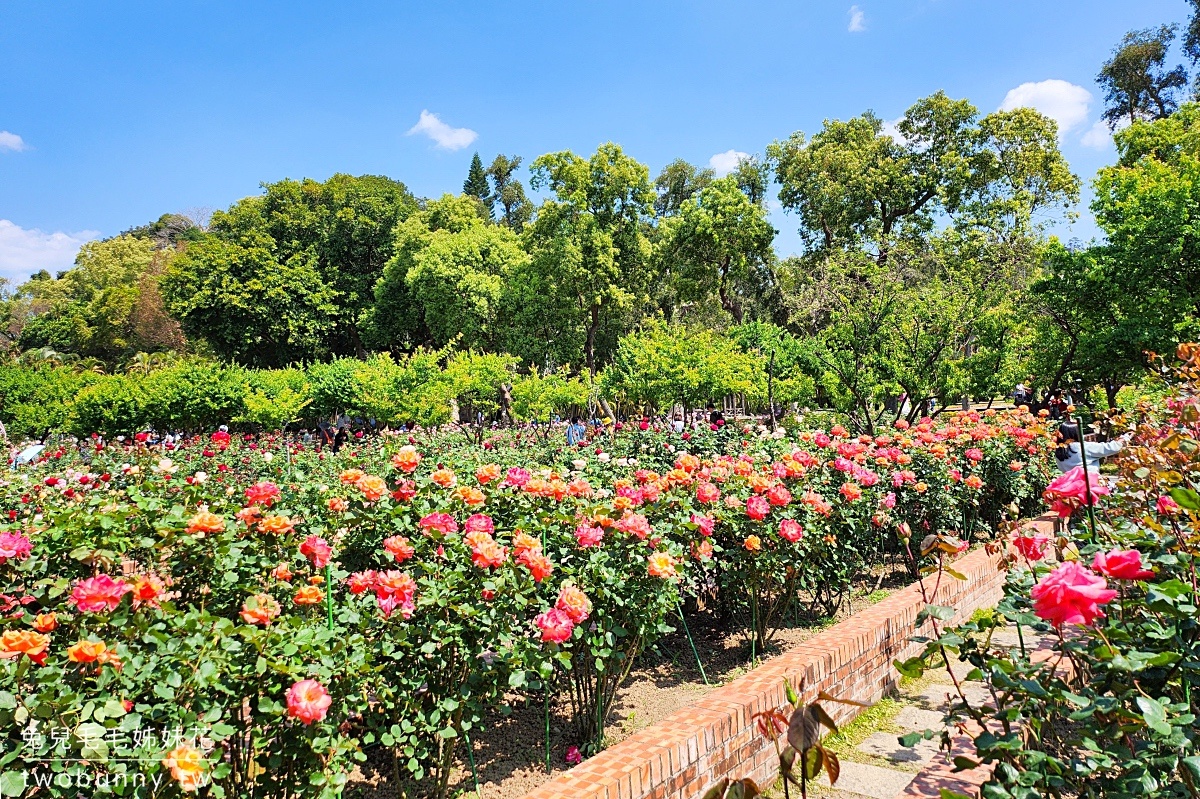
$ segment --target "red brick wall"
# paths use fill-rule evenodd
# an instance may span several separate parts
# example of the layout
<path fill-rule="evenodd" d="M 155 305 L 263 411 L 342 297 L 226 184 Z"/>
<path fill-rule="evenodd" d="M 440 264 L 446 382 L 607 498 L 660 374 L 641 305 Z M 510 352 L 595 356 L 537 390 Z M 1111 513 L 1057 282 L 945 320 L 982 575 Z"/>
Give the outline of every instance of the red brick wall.
<path fill-rule="evenodd" d="M 805 700 L 812 700 L 821 689 L 835 696 L 873 703 L 896 688 L 900 676 L 891 663 L 917 654 L 921 647 L 907 639 L 916 634 L 915 618 L 924 605 L 918 586 L 912 585 L 822 632 L 731 683 L 710 692 L 694 704 L 637 733 L 528 794 L 526 799 L 682 799 L 699 795 L 722 776 L 749 777 L 768 785 L 776 774 L 777 760 L 773 746 L 756 733 L 752 716 L 759 711 L 786 705 L 783 682 L 805 676 Z M 966 579 L 944 578 L 933 602 L 957 609 L 952 624 L 964 621 L 978 608 L 994 606 L 1001 598 L 1004 575 L 997 567 L 999 558 L 978 549 L 953 565 Z M 858 712 L 854 706 L 826 703 L 826 707 L 840 724 Z"/>

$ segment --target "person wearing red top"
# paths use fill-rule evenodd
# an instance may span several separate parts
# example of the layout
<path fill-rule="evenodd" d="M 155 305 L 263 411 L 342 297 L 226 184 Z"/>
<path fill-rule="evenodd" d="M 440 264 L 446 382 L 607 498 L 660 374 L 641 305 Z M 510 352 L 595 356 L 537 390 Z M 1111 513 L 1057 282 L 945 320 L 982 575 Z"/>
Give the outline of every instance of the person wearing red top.
<path fill-rule="evenodd" d="M 221 425 L 218 430 L 211 435 L 211 440 L 215 443 L 223 447 L 227 446 L 230 442 L 231 438 L 226 425 Z"/>

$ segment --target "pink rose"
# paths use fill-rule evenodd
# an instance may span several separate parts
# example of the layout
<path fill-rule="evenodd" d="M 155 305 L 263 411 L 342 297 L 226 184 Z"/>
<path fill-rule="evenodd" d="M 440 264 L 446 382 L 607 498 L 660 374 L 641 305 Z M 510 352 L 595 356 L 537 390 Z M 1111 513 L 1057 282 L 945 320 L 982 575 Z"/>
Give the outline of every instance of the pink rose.
<path fill-rule="evenodd" d="M 324 568 L 329 563 L 332 553 L 331 547 L 324 539 L 311 534 L 299 547 L 301 554 L 307 558 L 316 569 Z"/>
<path fill-rule="evenodd" d="M 579 547 L 586 548 L 597 546 L 601 543 L 604 534 L 602 527 L 590 525 L 586 522 L 581 522 L 577 527 L 575 531 L 575 536 Z"/>
<path fill-rule="evenodd" d="M 748 498 L 746 504 L 746 515 L 750 518 L 756 521 L 760 521 L 764 519 L 770 511 L 770 505 L 767 499 L 761 496 L 756 495 Z"/>
<path fill-rule="evenodd" d="M 1050 535 L 1036 534 L 1032 536 L 1018 536 L 1012 541 L 1015 547 L 1029 562 L 1036 562 L 1042 560 L 1045 556 L 1048 545 L 1052 539 Z"/>
<path fill-rule="evenodd" d="M 803 532 L 799 523 L 791 519 L 784 519 L 780 521 L 779 535 L 788 541 L 794 543 L 800 540 L 803 536 Z"/>
<path fill-rule="evenodd" d="M 124 594 L 133 589 L 121 579 L 116 580 L 105 574 L 76 582 L 68 600 L 82 612 L 104 612 L 113 610 L 119 605 Z"/>
<path fill-rule="evenodd" d="M 22 534 L 7 533 L 0 533 L 0 566 L 10 559 L 23 560 L 30 556 L 32 548 L 30 540 Z"/>
<path fill-rule="evenodd" d="M 286 697 L 287 701 L 288 715 L 299 720 L 306 725 L 324 719 L 332 700 L 325 688 L 317 680 L 307 679 L 295 683 L 287 692 Z"/>
<path fill-rule="evenodd" d="M 1062 564 L 1036 584 L 1031 591 L 1036 615 L 1060 627 L 1065 624 L 1091 625 L 1096 619 L 1105 615 L 1100 606 L 1109 602 L 1117 596 L 1117 592 L 1107 588 L 1107 581 L 1073 560 Z"/>
<path fill-rule="evenodd" d="M 1160 515 L 1174 516 L 1180 512 L 1180 506 L 1169 496 L 1163 495 L 1158 498 L 1156 505 L 1157 511 Z"/>
<path fill-rule="evenodd" d="M 1069 517 L 1075 510 L 1087 505 L 1088 486 L 1085 482 L 1083 468 L 1079 466 L 1060 476 L 1049 484 L 1043 494 L 1043 498 L 1058 515 L 1063 518 Z M 1091 504 L 1095 505 L 1097 497 L 1110 494 L 1110 490 L 1098 482 L 1097 475 L 1089 473 Z"/>
<path fill-rule="evenodd" d="M 1156 573 L 1142 568 L 1141 553 L 1136 550 L 1115 550 L 1106 553 L 1102 551 L 1095 554 L 1093 568 L 1100 573 L 1113 579 L 1126 580 L 1146 580 L 1154 577 Z"/>
<path fill-rule="evenodd" d="M 575 625 L 566 613 L 556 608 L 552 608 L 540 614 L 535 619 L 535 623 L 541 632 L 541 642 L 548 642 L 561 643 L 566 641 L 570 638 Z"/>

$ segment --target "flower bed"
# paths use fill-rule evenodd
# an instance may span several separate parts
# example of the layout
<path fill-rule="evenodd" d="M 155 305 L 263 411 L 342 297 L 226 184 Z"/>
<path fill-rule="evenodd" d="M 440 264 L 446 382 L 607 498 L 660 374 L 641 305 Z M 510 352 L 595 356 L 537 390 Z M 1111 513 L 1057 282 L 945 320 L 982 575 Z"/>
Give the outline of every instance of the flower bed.
<path fill-rule="evenodd" d="M 938 533 L 943 546 L 958 550 L 978 532 L 1031 506 L 1047 479 L 1047 431 L 1029 415 L 966 414 L 861 440 L 837 428 L 784 438 L 728 429 L 688 439 L 650 430 L 623 431 L 570 451 L 499 438 L 474 447 L 447 438 L 366 440 L 337 457 L 288 446 L 278 439 L 192 441 L 167 454 L 133 442 L 50 452 L 41 462 L 10 477 L 0 493 L 4 626 L 0 639 L 0 717 L 7 731 L 3 784 L 54 776 L 44 795 L 73 796 L 83 776 L 94 786 L 151 783 L 218 796 L 337 795 L 368 748 L 391 751 L 396 776 L 442 795 L 462 741 L 507 692 L 568 698 L 575 738 L 585 756 L 598 750 L 617 690 L 642 651 L 667 631 L 684 598 L 695 596 L 721 611 L 755 649 L 768 643 L 803 591 L 819 610 L 838 607 L 853 577 L 890 557 L 918 572 L 930 558 L 909 552 L 908 538 Z"/>

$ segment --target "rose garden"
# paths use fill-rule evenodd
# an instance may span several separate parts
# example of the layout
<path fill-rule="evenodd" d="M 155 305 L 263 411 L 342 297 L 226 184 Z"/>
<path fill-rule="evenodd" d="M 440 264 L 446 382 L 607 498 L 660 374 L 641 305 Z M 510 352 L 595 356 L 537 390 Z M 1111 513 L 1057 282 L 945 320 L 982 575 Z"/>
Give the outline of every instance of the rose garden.
<path fill-rule="evenodd" d="M 31 232 L 78 255 L 54 276 L 9 243 L 22 229 L 0 217 L 0 266 L 25 281 L 0 284 L 0 614 L 0 797 L 287 799 L 792 799 L 1200 797 L 1200 576 L 1200 0 L 1188 24 L 1130 31 L 1099 72 L 1106 109 L 1085 134 L 1089 91 L 1059 79 L 1021 85 L 992 113 L 937 90 L 890 121 L 869 111 L 775 140 L 756 155 L 718 152 L 707 169 L 676 158 L 657 174 L 613 142 L 534 157 L 473 155 L 462 191 L 424 197 L 381 174 L 278 180 L 216 212 L 170 214 L 101 240 Z M 1113 155 L 1087 186 L 1092 239 L 1073 238 L 1084 186 L 1063 151 L 1093 139 Z M 476 139 L 425 110 L 411 133 L 448 136 L 459 150 Z M 1080 112 L 1025 97 L 1068 87 Z M 2 157 L 32 148 L 0 129 Z M 866 11 L 852 5 L 850 33 L 866 33 Z"/>

